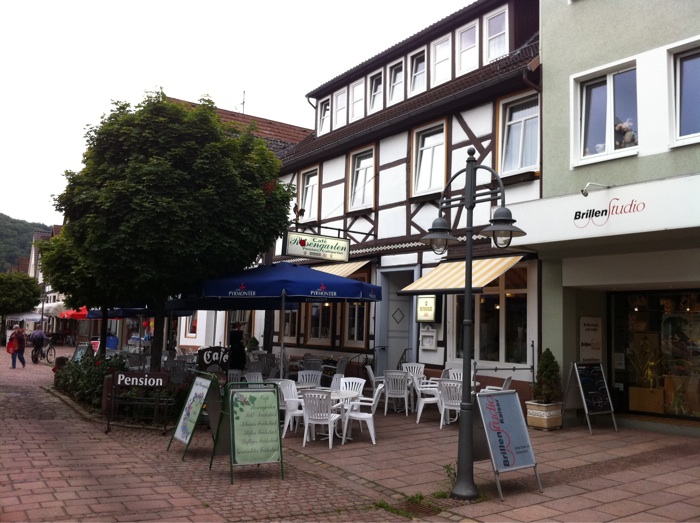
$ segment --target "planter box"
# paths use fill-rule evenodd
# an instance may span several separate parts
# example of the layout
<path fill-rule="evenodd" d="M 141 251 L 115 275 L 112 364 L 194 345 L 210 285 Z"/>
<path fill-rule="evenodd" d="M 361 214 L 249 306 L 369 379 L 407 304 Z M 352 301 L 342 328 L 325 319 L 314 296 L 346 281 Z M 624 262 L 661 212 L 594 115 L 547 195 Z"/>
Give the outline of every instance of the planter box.
<path fill-rule="evenodd" d="M 532 428 L 543 430 L 553 430 L 562 428 L 562 403 L 560 402 L 546 404 L 535 401 L 525 401 L 527 413 L 527 425 Z"/>
<path fill-rule="evenodd" d="M 645 387 L 629 387 L 629 410 L 634 411 L 646 412 L 664 414 L 664 388 L 660 387 L 653 388 Z"/>

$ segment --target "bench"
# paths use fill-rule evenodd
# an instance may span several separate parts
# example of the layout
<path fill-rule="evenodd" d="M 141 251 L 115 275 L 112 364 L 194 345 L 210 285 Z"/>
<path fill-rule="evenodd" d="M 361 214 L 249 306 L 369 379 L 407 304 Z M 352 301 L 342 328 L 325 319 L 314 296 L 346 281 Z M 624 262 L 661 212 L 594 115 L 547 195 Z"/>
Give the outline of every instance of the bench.
<path fill-rule="evenodd" d="M 160 393 L 169 385 L 170 375 L 166 372 L 150 372 L 118 371 L 113 374 L 111 386 L 107 398 L 108 406 L 106 434 L 110 431 L 112 422 L 116 417 L 128 417 L 134 419 L 149 419 L 155 424 L 161 419 L 163 423 L 163 435 L 167 430 L 168 409 L 175 404 L 174 398 L 162 397 Z M 134 395 L 134 391 L 139 391 L 144 388 L 149 391 L 150 395 L 140 394 Z M 131 407 L 128 416 L 125 415 L 123 407 Z"/>

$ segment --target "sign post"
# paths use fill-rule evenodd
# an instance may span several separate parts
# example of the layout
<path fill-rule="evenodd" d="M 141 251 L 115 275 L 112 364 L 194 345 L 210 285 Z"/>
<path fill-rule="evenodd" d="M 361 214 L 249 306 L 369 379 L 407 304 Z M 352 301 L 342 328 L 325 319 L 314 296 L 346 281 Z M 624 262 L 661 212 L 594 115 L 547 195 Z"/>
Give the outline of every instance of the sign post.
<path fill-rule="evenodd" d="M 518 396 L 516 390 L 492 391 L 479 392 L 476 396 L 484 426 L 500 500 L 504 501 L 499 476 L 501 472 L 511 471 L 533 467 L 539 488 L 539 492 L 543 492 L 540 478 L 537 469 L 537 465 Z"/>

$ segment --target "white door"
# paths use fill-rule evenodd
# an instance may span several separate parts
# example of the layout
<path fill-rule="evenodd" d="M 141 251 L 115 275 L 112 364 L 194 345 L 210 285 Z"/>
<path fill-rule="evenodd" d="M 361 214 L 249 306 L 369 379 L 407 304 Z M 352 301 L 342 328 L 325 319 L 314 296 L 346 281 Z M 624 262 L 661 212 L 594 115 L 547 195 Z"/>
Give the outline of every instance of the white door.
<path fill-rule="evenodd" d="M 387 349 L 383 351 L 377 351 L 377 373 L 381 374 L 385 369 L 396 369 L 398 362 L 406 348 L 413 349 L 408 356 L 409 361 L 414 361 L 415 345 L 412 341 L 415 324 L 412 320 L 413 296 L 400 296 L 396 293 L 414 281 L 414 270 L 410 270 L 392 271 L 382 272 L 382 287 L 386 297 L 383 301 L 379 324 L 377 330 L 377 346 L 386 345 Z"/>

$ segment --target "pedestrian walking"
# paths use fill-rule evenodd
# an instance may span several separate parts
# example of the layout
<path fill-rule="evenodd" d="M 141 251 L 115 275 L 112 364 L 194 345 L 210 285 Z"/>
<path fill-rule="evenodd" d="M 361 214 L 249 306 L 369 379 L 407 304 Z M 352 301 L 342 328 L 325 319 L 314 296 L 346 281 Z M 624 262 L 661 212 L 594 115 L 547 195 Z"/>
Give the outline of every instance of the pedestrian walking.
<path fill-rule="evenodd" d="M 12 364 L 11 368 L 14 369 L 16 368 L 16 363 L 18 358 L 23 368 L 26 367 L 26 364 L 24 356 L 25 347 L 26 343 L 24 335 L 22 331 L 18 325 L 13 325 L 13 332 L 10 337 L 10 341 L 14 341 L 15 348 L 12 354 Z"/>

